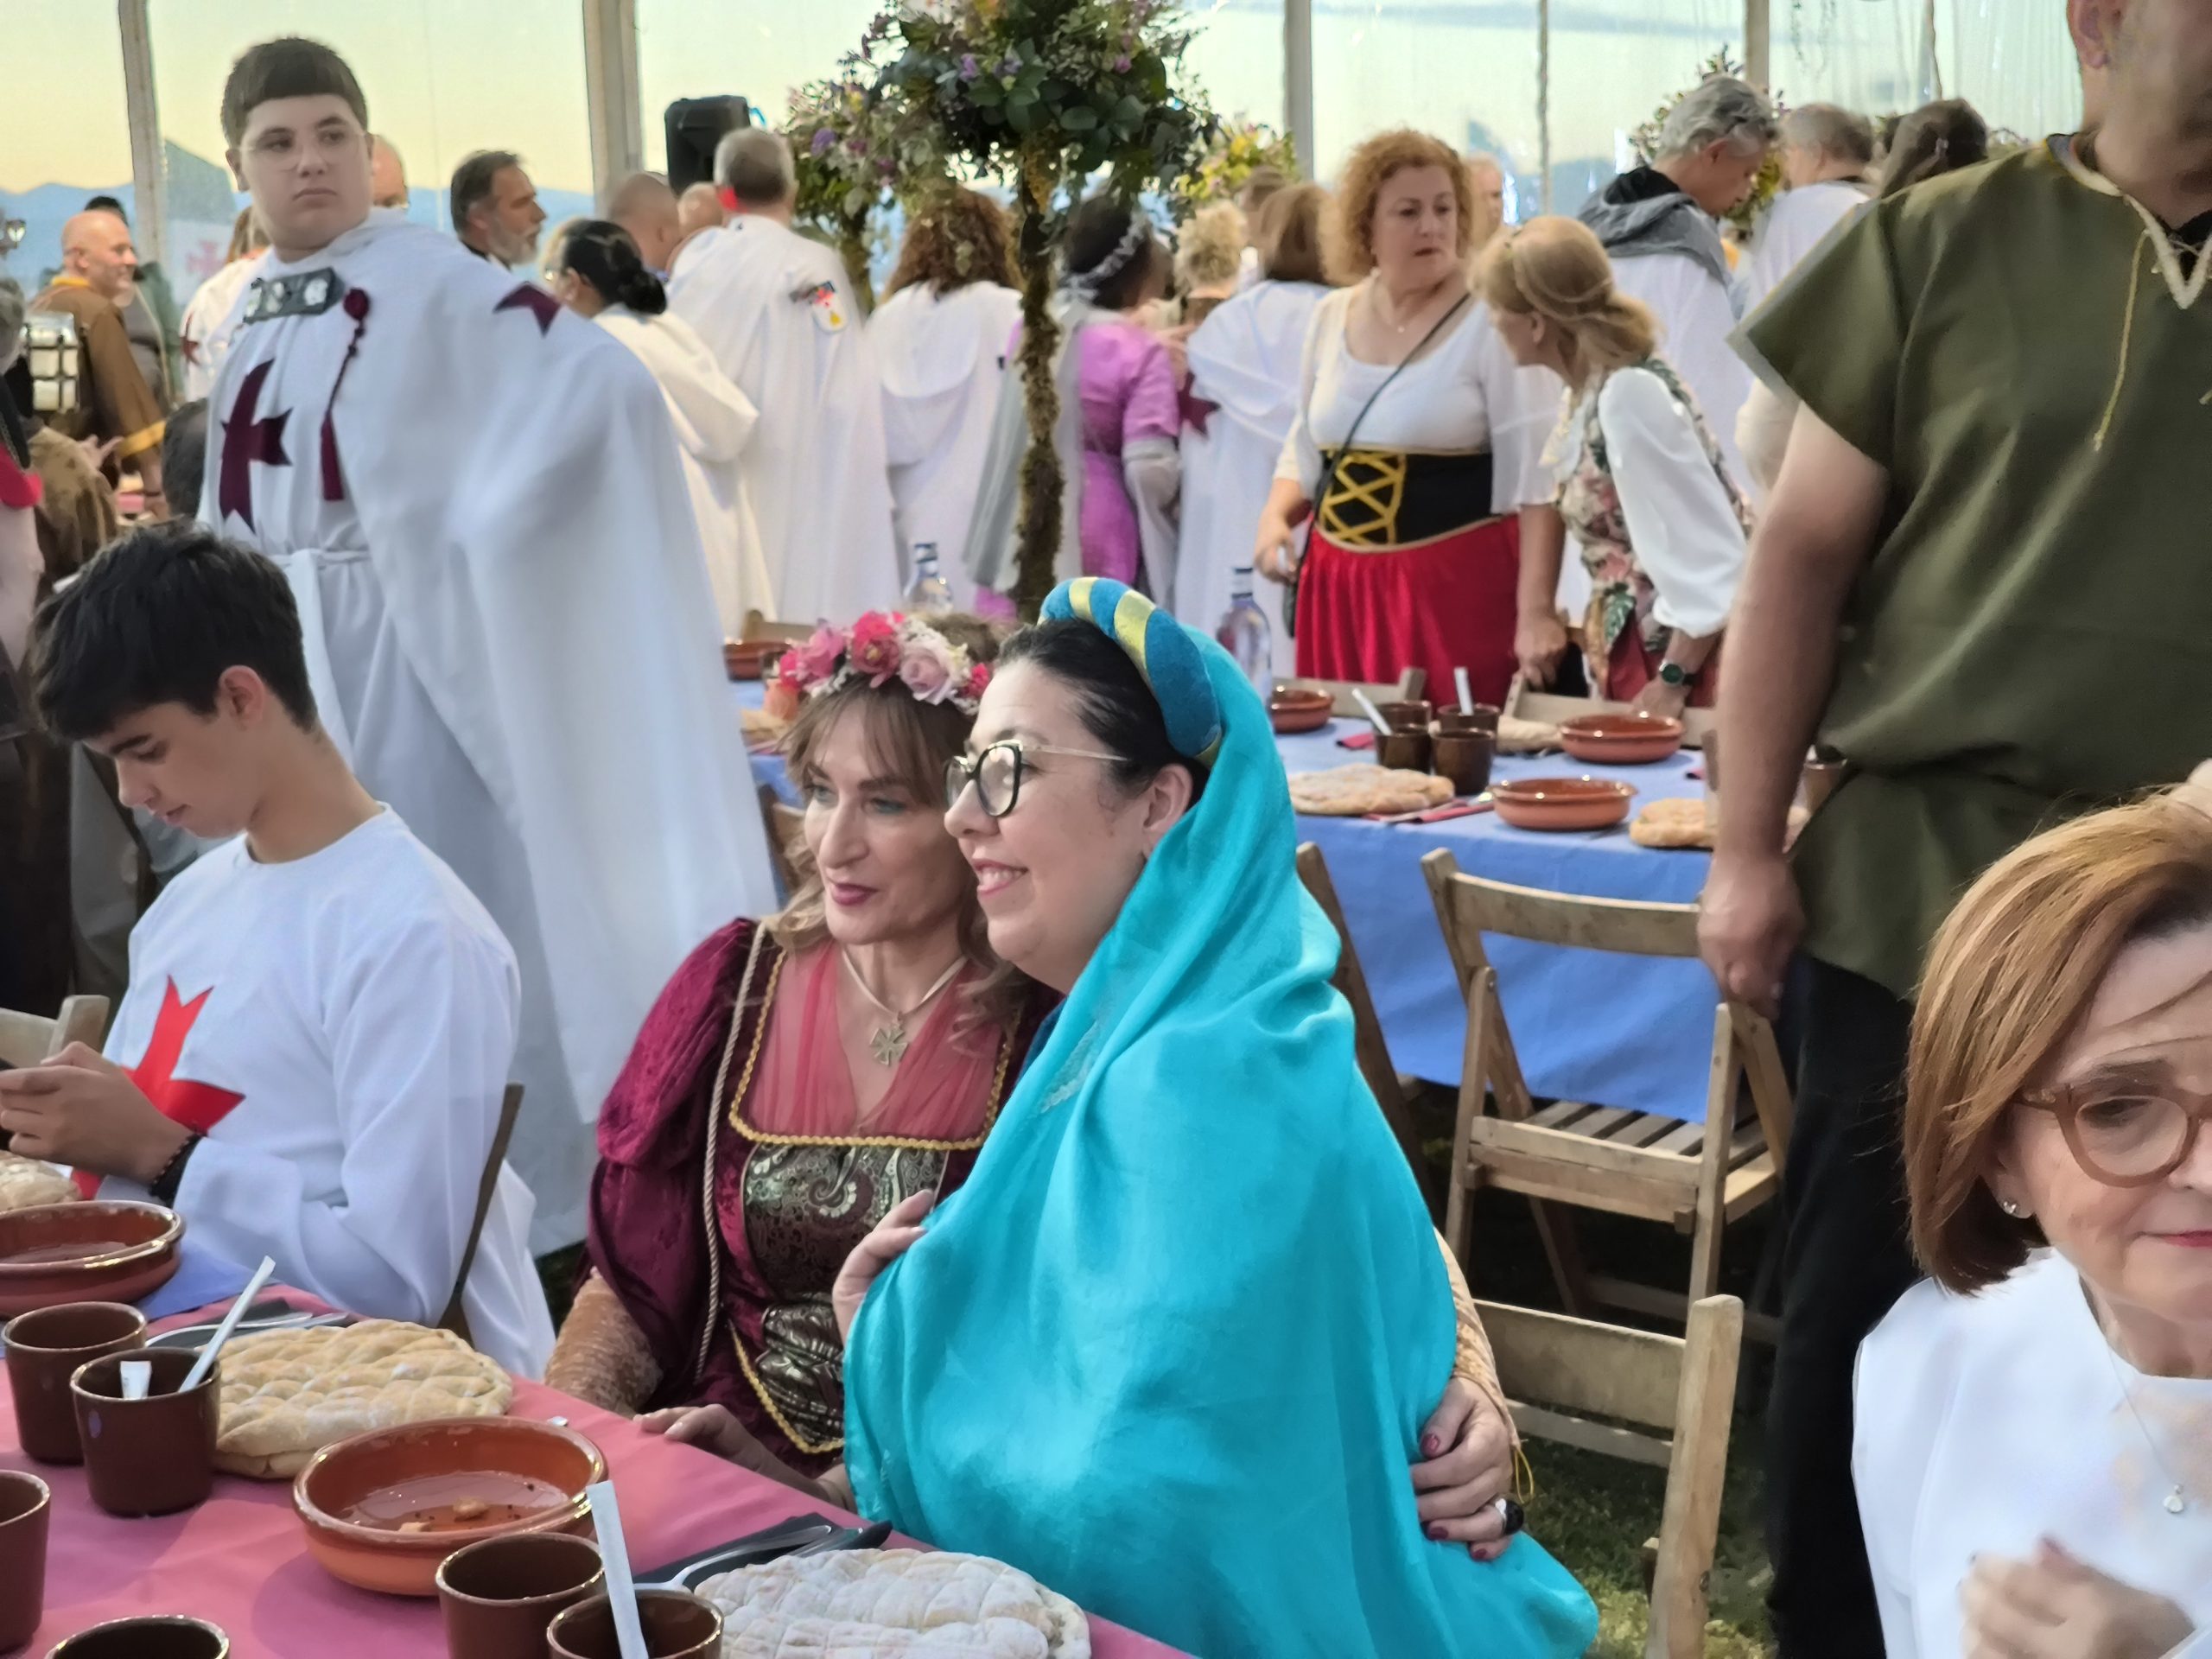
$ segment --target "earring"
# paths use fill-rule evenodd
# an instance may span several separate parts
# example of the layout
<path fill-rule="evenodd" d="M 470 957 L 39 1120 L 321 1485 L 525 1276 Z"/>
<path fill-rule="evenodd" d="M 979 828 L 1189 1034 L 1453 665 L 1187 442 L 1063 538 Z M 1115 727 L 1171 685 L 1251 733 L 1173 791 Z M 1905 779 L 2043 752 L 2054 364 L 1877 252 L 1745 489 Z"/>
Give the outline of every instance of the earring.
<path fill-rule="evenodd" d="M 2005 1214 L 2011 1217 L 2017 1219 L 2024 1218 L 2028 1213 L 2024 1207 L 2012 1200 L 2000 1198 L 1999 1206 Z"/>

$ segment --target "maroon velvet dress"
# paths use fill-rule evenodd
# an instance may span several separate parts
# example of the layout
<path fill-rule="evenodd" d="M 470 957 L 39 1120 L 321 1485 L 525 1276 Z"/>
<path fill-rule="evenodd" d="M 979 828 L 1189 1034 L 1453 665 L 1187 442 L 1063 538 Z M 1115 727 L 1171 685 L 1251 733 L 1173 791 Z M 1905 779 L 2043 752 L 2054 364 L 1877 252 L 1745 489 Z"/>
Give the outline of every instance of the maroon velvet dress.
<path fill-rule="evenodd" d="M 662 1380 L 641 1409 L 719 1402 L 792 1467 L 816 1475 L 841 1460 L 843 1433 L 842 1348 L 828 1293 L 846 1256 L 885 1214 L 916 1190 L 951 1191 L 964 1180 L 1052 999 L 1039 989 L 1008 1029 L 974 1033 L 988 1057 L 976 1071 L 990 1093 L 969 1115 L 977 1132 L 950 1140 L 901 1136 L 889 1116 L 852 1135 L 778 1135 L 759 1128 L 778 1116 L 758 1099 L 774 991 L 791 960 L 757 923 L 737 920 L 697 948 L 662 992 L 601 1114 L 588 1243 L 588 1260 L 643 1332 Z"/>

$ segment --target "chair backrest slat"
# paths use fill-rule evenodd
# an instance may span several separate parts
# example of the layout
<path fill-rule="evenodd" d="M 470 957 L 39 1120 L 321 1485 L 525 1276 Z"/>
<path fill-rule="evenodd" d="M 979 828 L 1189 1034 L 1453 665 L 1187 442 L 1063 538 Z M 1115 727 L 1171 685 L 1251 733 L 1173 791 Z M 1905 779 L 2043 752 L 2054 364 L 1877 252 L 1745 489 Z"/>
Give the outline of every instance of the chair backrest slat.
<path fill-rule="evenodd" d="M 1686 1344 L 1685 1339 L 1501 1304 L 1477 1303 L 1495 1356 L 1500 1385 L 1510 1400 L 1669 1431 L 1674 1427 Z"/>
<path fill-rule="evenodd" d="M 1445 888 L 1455 925 L 1463 931 L 1502 935 L 1538 944 L 1650 957 L 1694 958 L 1699 955 L 1696 906 L 1602 899 L 1529 888 L 1455 873 Z M 1450 859 L 1449 853 L 1433 853 L 1428 860 Z"/>
<path fill-rule="evenodd" d="M 110 1007 L 108 998 L 94 995 L 80 995 L 66 998 L 56 1017 L 52 1019 L 8 1009 L 0 1009 L 0 1060 L 13 1067 L 29 1067 L 42 1064 L 75 1041 L 97 1049 L 104 1040 Z"/>

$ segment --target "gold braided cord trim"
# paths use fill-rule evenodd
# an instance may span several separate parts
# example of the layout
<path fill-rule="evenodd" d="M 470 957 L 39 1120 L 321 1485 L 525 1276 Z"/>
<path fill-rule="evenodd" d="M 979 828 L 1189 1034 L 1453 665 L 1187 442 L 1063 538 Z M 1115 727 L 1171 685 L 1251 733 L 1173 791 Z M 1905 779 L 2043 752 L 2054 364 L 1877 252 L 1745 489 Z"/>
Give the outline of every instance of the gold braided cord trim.
<path fill-rule="evenodd" d="M 2082 159 L 2071 141 L 2053 146 L 2061 165 L 2079 182 L 2101 194 L 2114 196 L 2127 203 L 2145 224 L 2145 237 L 2152 245 L 2160 275 L 2178 309 L 2190 311 L 2212 282 L 2212 261 L 2200 256 L 2192 272 L 2184 277 L 2172 238 L 2155 214 Z"/>
<path fill-rule="evenodd" d="M 826 1455 L 842 1449 L 844 1443 L 842 1436 L 823 1442 L 810 1441 L 801 1435 L 769 1396 L 745 1348 L 741 1334 L 733 1325 L 731 1340 L 743 1373 L 762 1406 L 777 1427 L 795 1448 L 810 1456 Z"/>
<path fill-rule="evenodd" d="M 2139 242 L 2138 249 L 2131 250 L 2129 289 L 2124 315 L 2123 327 L 2115 378 L 2108 401 L 2093 441 L 2093 449 L 2101 453 L 2108 436 L 2119 407 L 2126 377 L 2141 269 Z M 2143 241 L 2150 240 L 2150 233 L 2146 231 Z M 2202 263 L 2212 266 L 2212 259 Z"/>
<path fill-rule="evenodd" d="M 761 1047 L 784 958 L 779 957 L 771 970 L 752 1049 L 730 1105 L 729 1123 L 735 1131 L 758 1144 L 894 1149 L 950 1153 L 978 1149 L 988 1136 L 1003 1103 L 1020 1019 L 1011 1020 L 1002 1035 L 992 1090 L 982 1130 L 970 1141 L 946 1141 L 900 1137 L 772 1135 L 753 1128 L 743 1118 L 741 1106 L 748 1091 Z M 842 1448 L 842 1437 L 823 1442 L 810 1441 L 791 1423 L 769 1395 L 745 1346 L 741 1332 L 734 1323 L 730 1332 L 732 1344 L 746 1379 L 772 1421 L 796 1448 L 810 1456 L 827 1455 Z"/>

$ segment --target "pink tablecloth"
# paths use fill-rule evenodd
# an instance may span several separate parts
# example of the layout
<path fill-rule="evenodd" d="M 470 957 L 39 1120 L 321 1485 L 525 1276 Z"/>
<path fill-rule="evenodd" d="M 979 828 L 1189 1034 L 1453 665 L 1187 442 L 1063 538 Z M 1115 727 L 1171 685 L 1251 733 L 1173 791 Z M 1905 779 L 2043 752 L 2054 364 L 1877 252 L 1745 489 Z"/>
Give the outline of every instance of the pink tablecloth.
<path fill-rule="evenodd" d="M 287 1484 L 219 1478 L 208 1503 L 178 1516 L 124 1521 L 106 1516 L 90 1503 L 81 1470 L 34 1465 L 20 1452 L 9 1393 L 0 1385 L 0 1467 L 37 1473 L 54 1491 L 44 1620 L 26 1654 L 35 1658 L 67 1636 L 105 1619 L 149 1613 L 185 1613 L 211 1620 L 228 1632 L 238 1659 L 382 1659 L 445 1652 L 436 1603 L 385 1598 L 333 1580 L 308 1557 Z M 835 1511 L 708 1454 L 639 1432 L 627 1421 L 537 1384 L 518 1383 L 512 1414 L 540 1419 L 560 1415 L 601 1446 L 615 1483 L 633 1558 L 657 1566 L 767 1527 L 795 1513 Z M 1173 1649 L 1094 1620 L 1093 1648 L 1099 1659 L 1172 1659 Z"/>

